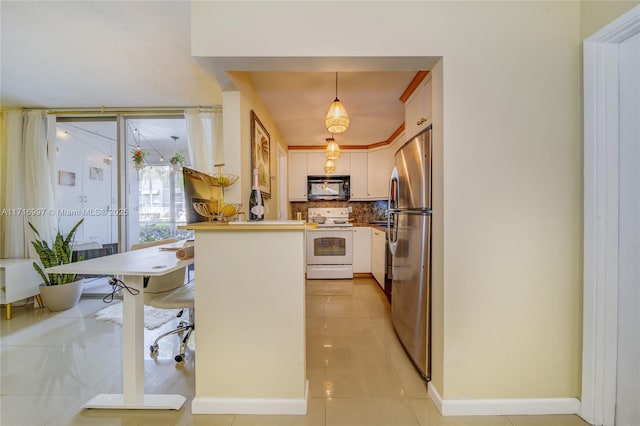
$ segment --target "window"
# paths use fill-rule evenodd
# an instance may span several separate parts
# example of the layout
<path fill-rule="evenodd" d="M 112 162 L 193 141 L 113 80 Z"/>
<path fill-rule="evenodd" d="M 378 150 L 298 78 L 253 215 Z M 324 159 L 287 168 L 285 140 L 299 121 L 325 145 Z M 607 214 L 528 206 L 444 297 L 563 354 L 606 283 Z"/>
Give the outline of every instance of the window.
<path fill-rule="evenodd" d="M 128 223 L 128 233 L 129 245 L 139 242 L 154 241 L 169 238 L 192 238 L 192 231 L 178 230 L 178 226 L 186 224 L 182 174 L 181 165 L 188 166 L 188 152 L 185 117 L 155 117 L 151 118 L 125 118 L 128 201 L 130 212 Z M 172 159 L 181 160 L 181 164 L 171 164 Z M 139 153 L 136 159 L 133 158 L 135 151 Z M 141 159 L 141 164 L 135 161 Z"/>

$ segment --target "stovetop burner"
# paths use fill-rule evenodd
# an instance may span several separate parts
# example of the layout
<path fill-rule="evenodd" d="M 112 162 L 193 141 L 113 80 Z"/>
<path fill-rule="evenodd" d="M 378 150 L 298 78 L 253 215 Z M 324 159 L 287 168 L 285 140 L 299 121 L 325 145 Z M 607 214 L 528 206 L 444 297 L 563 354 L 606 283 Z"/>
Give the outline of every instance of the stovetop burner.
<path fill-rule="evenodd" d="M 318 224 L 318 228 L 324 228 L 349 227 L 353 227 L 352 223 L 349 222 L 349 209 L 346 207 L 342 208 L 308 208 L 308 220 L 310 221 L 312 217 L 321 216 L 326 217 L 326 221 L 322 224 Z"/>

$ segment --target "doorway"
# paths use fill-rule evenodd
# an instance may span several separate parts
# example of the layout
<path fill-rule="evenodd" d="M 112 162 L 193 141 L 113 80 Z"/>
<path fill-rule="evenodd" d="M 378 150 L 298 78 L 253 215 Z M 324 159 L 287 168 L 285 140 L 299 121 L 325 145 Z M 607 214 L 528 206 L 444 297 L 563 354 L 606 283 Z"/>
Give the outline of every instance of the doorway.
<path fill-rule="evenodd" d="M 283 148 L 278 144 L 278 197 L 277 220 L 284 220 L 288 219 L 288 201 L 287 184 L 288 180 L 287 171 L 287 155 Z"/>
<path fill-rule="evenodd" d="M 640 278 L 638 263 L 640 237 L 640 124 L 640 7 L 639 5 L 584 41 L 584 274 L 583 368 L 581 417 L 593 424 L 627 426 L 640 424 L 640 411 L 637 402 L 640 397 L 640 374 L 637 364 L 640 353 L 640 344 L 637 329 L 640 305 L 640 290 L 637 285 Z"/>
<path fill-rule="evenodd" d="M 183 185 L 182 166 L 190 166 L 187 139 L 186 121 L 184 116 L 159 116 L 157 117 L 125 117 L 124 122 L 124 130 L 127 185 L 127 202 L 129 210 L 126 237 L 126 249 L 130 248 L 132 244 L 148 242 L 171 238 L 183 239 L 192 237 L 192 231 L 179 230 L 179 226 L 187 223 Z M 134 152 L 140 152 L 141 162 L 135 157 Z"/>

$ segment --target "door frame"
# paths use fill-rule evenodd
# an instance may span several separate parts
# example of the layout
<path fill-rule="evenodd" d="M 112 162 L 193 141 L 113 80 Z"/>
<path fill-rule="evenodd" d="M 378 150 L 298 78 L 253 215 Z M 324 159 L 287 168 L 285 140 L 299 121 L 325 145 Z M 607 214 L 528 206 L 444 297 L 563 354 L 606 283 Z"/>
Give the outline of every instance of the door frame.
<path fill-rule="evenodd" d="M 619 146 L 618 45 L 640 31 L 640 5 L 629 11 L 586 39 L 583 44 L 584 64 L 584 227 L 583 282 L 584 286 L 583 327 L 582 398 L 579 415 L 590 423 L 597 425 L 613 425 L 615 421 L 618 308 L 618 266 L 619 250 L 618 246 L 619 180 Z"/>
<path fill-rule="evenodd" d="M 278 184 L 278 196 L 277 219 L 282 220 L 288 219 L 288 205 L 287 184 L 288 180 L 287 169 L 287 160 L 288 160 L 286 151 L 278 144 Z"/>

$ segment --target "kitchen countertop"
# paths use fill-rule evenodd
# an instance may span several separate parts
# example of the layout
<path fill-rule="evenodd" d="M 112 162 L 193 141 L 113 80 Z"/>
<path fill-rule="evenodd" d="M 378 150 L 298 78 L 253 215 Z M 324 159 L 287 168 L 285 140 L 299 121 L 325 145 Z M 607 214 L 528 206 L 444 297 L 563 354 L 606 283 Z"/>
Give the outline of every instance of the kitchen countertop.
<path fill-rule="evenodd" d="M 201 222 L 179 227 L 183 229 L 198 231 L 225 231 L 229 232 L 242 231 L 270 231 L 275 230 L 279 231 L 294 230 L 300 230 L 313 229 L 317 228 L 317 224 L 301 221 L 287 220 L 281 221 L 267 221 L 245 222 Z"/>
<path fill-rule="evenodd" d="M 383 226 L 369 223 L 363 222 L 354 222 L 353 225 L 355 227 L 371 227 L 379 230 L 385 232 L 387 232 L 387 230 L 386 226 Z"/>

